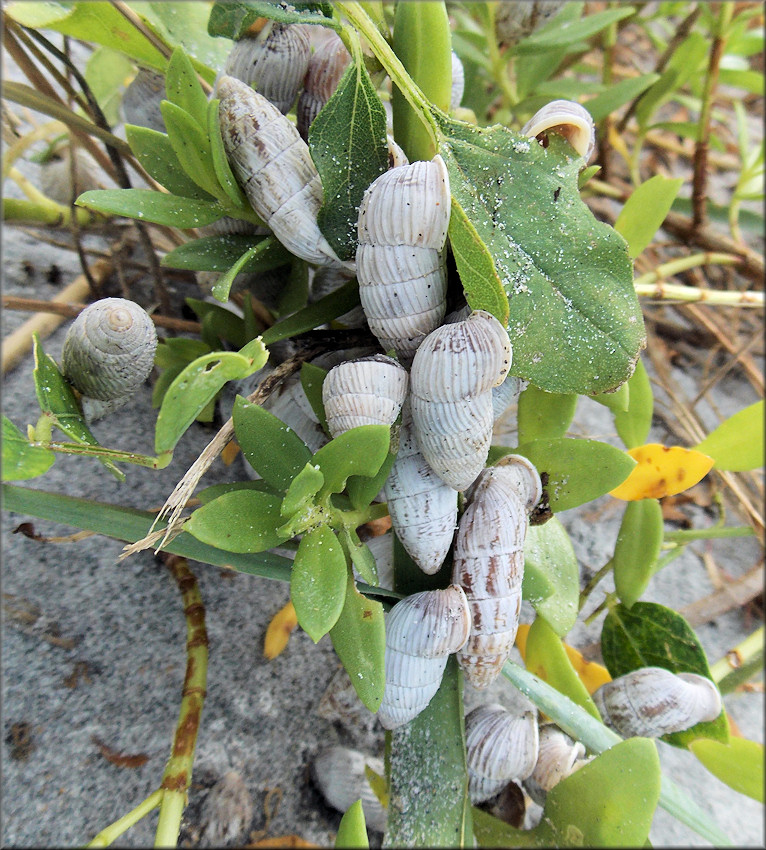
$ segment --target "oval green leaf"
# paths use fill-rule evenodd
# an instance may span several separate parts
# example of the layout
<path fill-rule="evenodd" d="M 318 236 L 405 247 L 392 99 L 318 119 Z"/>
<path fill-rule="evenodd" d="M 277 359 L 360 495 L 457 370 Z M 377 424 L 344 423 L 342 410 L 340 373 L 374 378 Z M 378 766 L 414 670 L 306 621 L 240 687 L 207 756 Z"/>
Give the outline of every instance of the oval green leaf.
<path fill-rule="evenodd" d="M 224 209 L 217 203 L 191 199 L 172 194 L 167 194 L 147 189 L 120 189 L 118 190 L 92 190 L 85 192 L 78 197 L 76 204 L 102 213 L 121 216 L 178 228 L 196 228 L 215 222 L 224 216 Z"/>
<path fill-rule="evenodd" d="M 161 260 L 161 266 L 199 271 L 227 272 L 245 253 L 259 245 L 263 249 L 253 261 L 252 255 L 248 261 L 239 271 L 265 271 L 282 266 L 289 262 L 291 256 L 278 241 L 270 237 L 260 237 L 243 235 L 228 234 L 224 235 L 204 237 L 189 241 L 167 253 Z M 264 241 L 269 245 L 263 246 Z"/>
<path fill-rule="evenodd" d="M 220 101 L 215 97 L 207 105 L 207 132 L 210 143 L 215 174 L 219 183 L 235 206 L 252 211 L 248 201 L 237 181 L 232 171 L 226 155 L 221 133 L 220 123 L 218 110 Z"/>
<path fill-rule="evenodd" d="M 165 87 L 167 99 L 191 117 L 204 132 L 207 128 L 208 100 L 200 84 L 193 66 L 187 55 L 182 48 L 177 47 L 173 52 L 168 63 L 165 79 Z"/>
<path fill-rule="evenodd" d="M 348 477 L 354 474 L 374 478 L 387 458 L 390 440 L 390 427 L 385 425 L 364 425 L 350 430 L 340 435 L 318 450 L 313 457 L 313 463 L 318 466 L 325 478 L 322 493 L 339 493 L 345 488 Z"/>
<path fill-rule="evenodd" d="M 7 481 L 24 480 L 37 477 L 45 473 L 55 461 L 55 455 L 53 451 L 40 447 L 30 445 L 28 438 L 3 414 L 2 421 L 2 480 Z"/>
<path fill-rule="evenodd" d="M 183 169 L 171 144 L 167 134 L 149 128 L 127 124 L 125 126 L 126 136 L 132 151 L 146 171 L 172 194 L 185 197 L 207 200 L 213 202 L 213 198 L 188 177 Z"/>
<path fill-rule="evenodd" d="M 307 462 L 303 469 L 294 477 L 288 488 L 281 506 L 280 511 L 283 517 L 291 517 L 300 511 L 305 509 L 318 493 L 324 482 L 324 478 L 321 472 L 311 462 Z"/>
<path fill-rule="evenodd" d="M 160 107 L 168 134 L 169 141 L 184 171 L 198 186 L 215 197 L 227 200 L 226 194 L 218 184 L 212 159 L 212 151 L 207 133 L 189 113 L 172 102 L 163 100 Z"/>
<path fill-rule="evenodd" d="M 366 828 L 366 823 L 362 807 L 361 798 L 352 804 L 342 817 L 339 826 L 334 845 L 335 848 L 369 848 L 369 843 Z"/>
<path fill-rule="evenodd" d="M 329 429 L 327 423 L 322 400 L 322 386 L 327 374 L 327 370 L 313 364 L 306 362 L 301 365 L 300 379 L 302 388 L 311 407 L 318 420 L 327 434 L 329 434 Z"/>
<path fill-rule="evenodd" d="M 627 504 L 619 530 L 613 557 L 614 580 L 617 593 L 621 602 L 630 609 L 643 593 L 655 571 L 655 566 L 659 555 L 664 533 L 664 523 L 661 506 L 658 499 L 641 499 Z"/>
<path fill-rule="evenodd" d="M 329 527 L 322 525 L 306 533 L 301 540 L 295 558 L 291 577 L 290 596 L 296 611 L 298 623 L 316 643 L 335 625 L 344 606 L 346 591 L 347 568 L 345 555 L 339 541 Z"/>
<path fill-rule="evenodd" d="M 194 511 L 184 526 L 184 530 L 202 542 L 220 549 L 237 553 L 256 553 L 265 551 L 279 545 L 289 539 L 277 532 L 283 521 L 280 512 L 281 496 L 249 489 L 226 493 Z"/>
<path fill-rule="evenodd" d="M 615 412 L 614 417 L 615 425 L 618 435 L 628 449 L 646 444 L 651 426 L 654 405 L 653 394 L 649 377 L 642 360 L 638 359 L 635 370 L 627 384 L 629 393 L 627 409 L 623 412 L 619 411 Z"/>
<path fill-rule="evenodd" d="M 294 5 L 278 4 L 264 0 L 225 0 L 225 2 L 214 2 L 209 16 L 207 32 L 211 36 L 222 36 L 229 39 L 239 39 L 259 17 L 267 17 L 281 23 L 296 23 L 319 24 L 339 30 L 341 25 L 332 18 L 332 5 L 328 3 L 311 2 L 300 4 L 300 9 Z"/>
<path fill-rule="evenodd" d="M 674 200 L 683 182 L 683 178 L 670 179 L 660 175 L 656 175 L 637 187 L 627 200 L 615 223 L 615 228 L 628 242 L 630 257 L 635 258 L 648 246 L 670 210 Z"/>
<path fill-rule="evenodd" d="M 742 471 L 761 468 L 764 464 L 764 401 L 762 400 L 730 416 L 706 438 L 694 448 L 714 458 L 714 468 L 731 471 Z"/>
<path fill-rule="evenodd" d="M 572 421 L 577 403 L 577 395 L 546 392 L 530 383 L 519 396 L 518 405 L 518 442 L 523 443 L 541 439 L 553 439 L 563 437 Z"/>
<path fill-rule="evenodd" d="M 595 394 L 589 397 L 594 401 L 603 405 L 609 409 L 612 413 L 624 412 L 628 411 L 630 390 L 630 380 L 622 385 L 616 392 Z"/>
<path fill-rule="evenodd" d="M 731 736 L 728 744 L 706 738 L 699 738 L 689 744 L 689 748 L 703 765 L 720 780 L 735 790 L 763 803 L 764 799 L 764 744 L 738 737 Z"/>

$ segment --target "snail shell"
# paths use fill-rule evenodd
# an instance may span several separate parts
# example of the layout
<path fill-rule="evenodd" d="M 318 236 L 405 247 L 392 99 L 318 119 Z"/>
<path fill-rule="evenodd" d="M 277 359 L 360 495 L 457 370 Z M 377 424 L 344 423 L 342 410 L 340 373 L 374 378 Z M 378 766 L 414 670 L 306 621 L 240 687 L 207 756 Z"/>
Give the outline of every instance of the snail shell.
<path fill-rule="evenodd" d="M 675 673 L 659 667 L 643 667 L 606 683 L 595 692 L 593 698 L 606 724 L 625 737 L 637 736 L 657 737 L 687 729 L 700 722 L 713 720 L 718 717 L 722 709 L 721 696 L 714 683 L 708 678 L 692 673 Z"/>
<path fill-rule="evenodd" d="M 310 48 L 310 39 L 307 26 L 298 24 L 282 24 L 270 20 L 255 37 L 244 37 L 234 43 L 225 63 L 223 74 L 236 78 L 257 91 L 283 113 L 287 113 L 293 104 L 309 64 Z"/>
<path fill-rule="evenodd" d="M 355 427 L 372 424 L 392 425 L 398 417 L 408 389 L 409 377 L 407 371 L 395 360 L 384 355 L 372 356 L 339 364 L 330 370 L 322 386 L 322 396 L 328 427 L 332 436 L 336 437 Z"/>
<path fill-rule="evenodd" d="M 366 826 L 380 832 L 385 831 L 387 814 L 371 787 L 365 772 L 366 765 L 377 774 L 383 776 L 385 771 L 383 761 L 379 758 L 365 755 L 356 750 L 336 745 L 324 751 L 313 761 L 311 771 L 313 779 L 329 806 L 344 813 L 356 800 L 361 800 Z"/>
<path fill-rule="evenodd" d="M 154 323 L 147 313 L 135 302 L 120 298 L 105 298 L 91 304 L 78 315 L 66 334 L 62 352 L 62 373 L 82 395 L 102 402 L 127 401 L 148 377 L 153 367 L 157 341 Z"/>
<path fill-rule="evenodd" d="M 234 218 L 229 216 L 225 216 L 209 225 L 205 225 L 198 228 L 200 235 L 205 236 L 238 235 L 265 235 L 269 230 L 246 220 Z"/>
<path fill-rule="evenodd" d="M 465 724 L 469 795 L 473 804 L 483 802 L 496 794 L 512 780 L 523 780 L 533 772 L 538 756 L 538 732 L 537 711 L 528 709 L 519 714 L 511 713 L 501 705 L 493 703 L 477 707 L 466 716 Z"/>
<path fill-rule="evenodd" d="M 332 33 L 316 50 L 309 60 L 303 83 L 304 88 L 299 97 L 296 109 L 297 126 L 301 136 L 307 141 L 310 126 L 316 116 L 334 93 L 344 72 L 351 61 L 351 56 L 337 33 Z"/>
<path fill-rule="evenodd" d="M 463 97 L 465 85 L 465 75 L 462 62 L 453 49 L 451 54 L 452 68 L 452 82 L 450 108 L 455 109 L 460 106 Z"/>
<path fill-rule="evenodd" d="M 219 117 L 224 147 L 232 169 L 254 209 L 284 246 L 298 257 L 314 264 L 345 267 L 353 271 L 353 264 L 341 262 L 322 234 L 317 223 L 317 214 L 323 203 L 323 193 L 321 181 L 306 144 L 290 121 L 264 97 L 234 77 L 224 76 L 218 81 Z"/>
<path fill-rule="evenodd" d="M 589 159 L 595 147 L 595 130 L 593 120 L 588 111 L 582 106 L 574 101 L 556 100 L 541 108 L 524 126 L 521 131 L 522 135 L 532 138 L 553 132 L 564 137 L 585 161 Z"/>
<path fill-rule="evenodd" d="M 328 439 L 307 398 L 300 382 L 300 377 L 297 373 L 282 383 L 275 392 L 271 393 L 263 406 L 270 412 L 293 430 L 303 441 L 313 453 L 327 443 Z"/>
<path fill-rule="evenodd" d="M 548 723 L 539 728 L 539 748 L 537 761 L 529 778 L 538 785 L 542 791 L 547 792 L 576 769 L 584 759 L 586 751 L 582 743 L 573 741 L 553 724 Z"/>
<path fill-rule="evenodd" d="M 472 313 L 466 320 L 443 325 L 428 335 L 416 352 L 411 371 L 412 416 L 419 447 L 426 460 L 439 477 L 455 490 L 464 490 L 474 481 L 486 462 L 492 434 L 493 417 L 491 389 L 504 381 L 511 364 L 511 347 L 507 332 L 500 322 L 487 312 L 479 310 Z"/>
<path fill-rule="evenodd" d="M 394 348 L 402 363 L 408 366 L 417 347 L 425 336 L 441 324 L 446 308 L 446 266 L 443 254 L 450 214 L 449 178 L 442 158 L 438 154 L 431 162 L 421 161 L 391 169 L 378 177 L 366 191 L 359 209 L 358 228 L 359 244 L 356 257 L 361 300 L 370 328 L 385 350 Z"/>
<path fill-rule="evenodd" d="M 402 421 L 399 433 L 399 450 L 385 485 L 384 493 L 395 532 L 407 552 L 424 573 L 433 574 L 438 571 L 451 547 L 457 522 L 457 492 L 438 477 L 428 464 L 419 449 L 414 432 L 409 404 L 405 402 L 402 412 Z"/>
<path fill-rule="evenodd" d="M 426 707 L 438 689 L 445 669 L 448 655 L 457 651 L 467 640 L 470 629 L 470 615 L 465 595 L 461 587 L 452 585 L 443 590 L 424 591 L 407 597 L 395 604 L 386 617 L 385 688 L 378 716 L 384 728 L 393 729 L 410 721 Z"/>
<path fill-rule="evenodd" d="M 228 771 L 211 789 L 205 798 L 200 811 L 200 822 L 203 828 L 204 846 L 215 847 L 225 846 L 240 839 L 251 822 L 254 814 L 254 807 L 252 797 L 241 775 L 234 771 Z"/>
<path fill-rule="evenodd" d="M 353 275 L 344 269 L 322 266 L 310 271 L 310 287 L 308 303 L 314 303 L 347 283 Z M 332 321 L 346 328 L 361 328 L 366 327 L 367 323 L 363 308 L 359 304 L 349 310 Z"/>
<path fill-rule="evenodd" d="M 513 43 L 528 35 L 541 26 L 559 10 L 563 4 L 563 0 L 506 0 L 495 4 L 495 31 L 499 41 L 503 43 Z"/>
<path fill-rule="evenodd" d="M 527 384 L 524 380 L 514 376 L 508 375 L 502 383 L 492 388 L 492 398 L 493 420 L 495 422 L 503 415 L 510 405 L 517 401 L 520 394 L 523 389 Z"/>
<path fill-rule="evenodd" d="M 156 71 L 142 68 L 138 72 L 123 94 L 122 103 L 122 110 L 125 123 L 145 127 L 162 133 L 166 132 L 164 121 L 161 111 L 160 104 L 166 96 L 164 75 Z"/>
<path fill-rule="evenodd" d="M 506 455 L 495 466 L 483 469 L 475 485 L 471 501 L 460 519 L 454 552 L 452 581 L 465 589 L 471 612 L 471 634 L 465 646 L 458 654 L 458 660 L 470 684 L 479 689 L 487 687 L 499 674 L 511 651 L 517 632 L 521 602 L 524 559 L 523 549 L 528 523 L 527 514 L 541 497 L 542 488 L 539 476 L 533 465 L 520 455 Z"/>
<path fill-rule="evenodd" d="M 403 150 L 394 139 L 392 135 L 387 134 L 387 144 L 389 155 L 389 169 L 397 168 L 398 166 L 409 165 L 409 161 L 404 151 Z"/>
<path fill-rule="evenodd" d="M 70 205 L 79 194 L 85 191 L 105 188 L 101 180 L 106 176 L 91 154 L 83 148 L 76 146 L 74 157 L 75 181 L 72 180 L 72 146 L 67 144 L 61 148 L 57 148 L 46 162 L 41 165 L 39 177 L 40 187 L 45 195 L 61 204 Z"/>

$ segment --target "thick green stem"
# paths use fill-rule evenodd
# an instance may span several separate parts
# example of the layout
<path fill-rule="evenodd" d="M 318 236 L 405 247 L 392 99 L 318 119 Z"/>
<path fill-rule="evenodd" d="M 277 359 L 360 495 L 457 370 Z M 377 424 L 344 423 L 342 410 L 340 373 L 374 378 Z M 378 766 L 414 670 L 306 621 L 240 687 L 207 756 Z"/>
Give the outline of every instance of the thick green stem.
<path fill-rule="evenodd" d="M 752 527 L 746 526 L 740 527 L 716 527 L 705 529 L 696 529 L 682 530 L 666 533 L 664 537 L 664 541 L 679 543 L 687 543 L 696 540 L 754 536 L 755 533 Z"/>
<path fill-rule="evenodd" d="M 103 461 L 124 462 L 154 469 L 163 469 L 170 463 L 173 455 L 172 451 L 162 453 L 157 456 L 146 456 L 135 453 L 111 449 L 105 447 L 83 444 L 50 442 L 39 438 L 39 422 L 35 429 L 35 434 L 38 439 L 29 443 L 33 446 L 49 449 L 58 453 L 95 457 Z"/>
<path fill-rule="evenodd" d="M 759 671 L 763 669 L 764 653 L 764 627 L 762 626 L 743 641 L 712 666 L 710 670 L 712 677 L 722 694 L 731 692 L 749 679 Z"/>
<path fill-rule="evenodd" d="M 150 812 L 159 806 L 163 797 L 163 789 L 157 789 L 130 812 L 124 815 L 96 835 L 85 847 L 107 847 Z"/>

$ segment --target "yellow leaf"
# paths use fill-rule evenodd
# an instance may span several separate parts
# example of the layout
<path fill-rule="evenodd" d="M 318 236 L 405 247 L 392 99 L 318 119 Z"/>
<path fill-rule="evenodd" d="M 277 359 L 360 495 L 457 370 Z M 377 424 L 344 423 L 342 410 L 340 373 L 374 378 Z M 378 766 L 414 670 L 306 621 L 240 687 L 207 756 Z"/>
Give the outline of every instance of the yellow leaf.
<path fill-rule="evenodd" d="M 226 466 L 229 466 L 235 459 L 240 449 L 239 445 L 235 440 L 231 440 L 224 448 L 221 453 L 222 460 Z"/>
<path fill-rule="evenodd" d="M 288 602 L 272 619 L 266 631 L 264 642 L 264 656 L 271 661 L 278 656 L 286 647 L 290 636 L 297 624 L 297 617 L 292 602 Z"/>
<path fill-rule="evenodd" d="M 646 444 L 631 449 L 626 453 L 638 462 L 626 480 L 609 493 L 616 498 L 628 501 L 662 497 L 679 493 L 698 483 L 711 470 L 714 459 L 695 450 L 678 447 L 668 447 L 661 444 Z"/>
<path fill-rule="evenodd" d="M 578 650 L 564 643 L 564 648 L 575 671 L 586 688 L 591 695 L 606 682 L 611 681 L 611 677 L 606 668 L 596 662 L 588 662 Z M 526 643 L 530 626 L 526 624 L 520 624 L 516 636 L 516 646 L 526 664 Z"/>

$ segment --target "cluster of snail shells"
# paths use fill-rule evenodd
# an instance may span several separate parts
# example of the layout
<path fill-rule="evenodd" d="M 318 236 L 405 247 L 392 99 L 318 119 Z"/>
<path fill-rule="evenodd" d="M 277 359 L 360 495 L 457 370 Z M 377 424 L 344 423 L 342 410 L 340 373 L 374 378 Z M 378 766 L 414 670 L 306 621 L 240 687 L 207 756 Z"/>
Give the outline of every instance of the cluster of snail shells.
<path fill-rule="evenodd" d="M 722 708 L 721 695 L 713 682 L 708 678 L 692 673 L 673 673 L 667 669 L 656 667 L 643 667 L 604 684 L 593 695 L 594 702 L 606 724 L 625 737 L 640 736 L 653 738 L 685 730 L 701 722 L 714 720 L 720 715 Z"/>
<path fill-rule="evenodd" d="M 156 329 L 151 318 L 136 302 L 120 298 L 105 298 L 91 304 L 79 314 L 68 330 L 62 350 L 62 373 L 81 396 L 81 401 L 87 420 L 96 419 L 127 403 L 151 372 L 157 345 Z"/>

